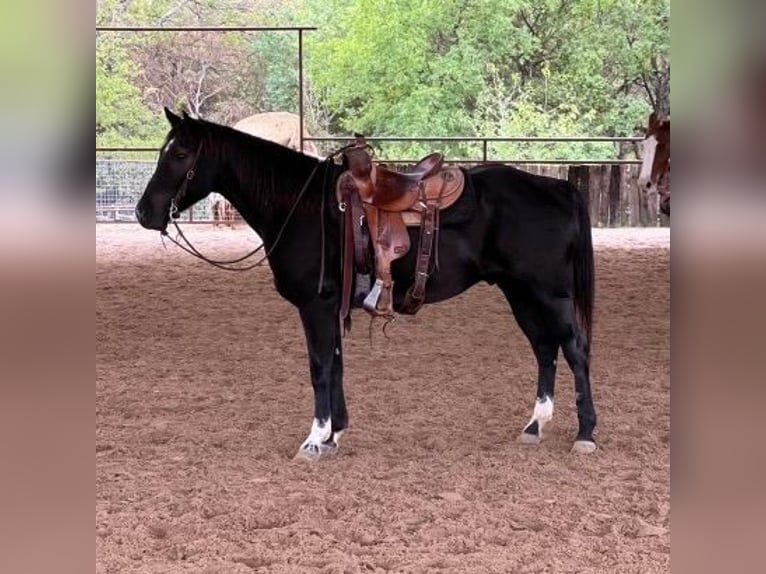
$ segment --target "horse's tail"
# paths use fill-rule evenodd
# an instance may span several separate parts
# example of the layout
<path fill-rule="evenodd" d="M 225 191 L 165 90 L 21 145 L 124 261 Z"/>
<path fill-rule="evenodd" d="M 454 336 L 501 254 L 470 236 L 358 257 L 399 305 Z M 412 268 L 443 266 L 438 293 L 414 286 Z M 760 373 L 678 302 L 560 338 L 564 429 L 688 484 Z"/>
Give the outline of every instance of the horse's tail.
<path fill-rule="evenodd" d="M 580 326 L 586 338 L 586 353 L 589 354 L 590 348 L 593 319 L 595 280 L 594 261 L 590 217 L 587 203 L 581 192 L 572 186 L 577 210 L 578 228 L 578 233 L 575 241 L 573 263 L 575 308 Z"/>

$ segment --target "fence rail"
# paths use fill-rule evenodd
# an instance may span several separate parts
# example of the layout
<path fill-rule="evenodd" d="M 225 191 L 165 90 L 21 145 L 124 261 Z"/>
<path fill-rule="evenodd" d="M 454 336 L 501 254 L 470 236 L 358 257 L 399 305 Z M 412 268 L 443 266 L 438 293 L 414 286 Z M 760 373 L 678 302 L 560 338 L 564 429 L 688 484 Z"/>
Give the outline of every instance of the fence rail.
<path fill-rule="evenodd" d="M 190 32 L 194 31 L 201 32 L 289 32 L 314 31 L 318 28 L 311 26 L 275 27 L 251 26 L 96 26 L 96 32 Z"/>
<path fill-rule="evenodd" d="M 639 167 L 633 163 L 612 163 L 604 162 L 584 164 L 576 160 L 562 160 L 570 163 L 550 163 L 514 162 L 515 166 L 528 172 L 570 181 L 583 193 L 589 202 L 592 225 L 597 227 L 638 226 L 668 225 L 668 220 L 658 210 L 658 197 L 640 192 L 637 183 Z M 135 222 L 134 207 L 157 164 L 152 160 L 132 160 L 105 158 L 96 160 L 96 222 L 125 223 Z M 182 215 L 187 222 L 213 223 L 212 202 L 202 201 Z"/>
<path fill-rule="evenodd" d="M 498 158 L 490 157 L 490 144 L 499 143 L 634 143 L 642 141 L 643 137 L 633 136 L 570 136 L 544 137 L 532 136 L 490 137 L 470 136 L 465 137 L 449 136 L 440 137 L 435 136 L 420 137 L 400 136 L 373 136 L 364 138 L 369 142 L 405 142 L 474 143 L 481 144 L 481 156 L 446 160 L 448 163 L 465 164 L 495 162 L 493 163 L 521 164 L 580 165 L 640 165 L 640 159 L 622 159 L 584 158 L 580 159 L 542 158 Z M 138 147 L 103 146 L 96 148 L 96 153 L 139 153 L 158 152 L 158 148 Z M 339 142 L 346 143 L 356 141 L 354 136 L 344 135 L 342 136 L 316 137 L 304 137 L 304 141 L 320 142 Z M 402 159 L 398 158 L 386 159 L 384 163 L 395 164 L 414 164 L 419 158 Z"/>
<path fill-rule="evenodd" d="M 571 181 L 589 201 L 592 224 L 597 227 L 618 226 L 645 226 L 668 225 L 667 220 L 658 211 L 658 198 L 640 192 L 636 183 L 640 161 L 636 159 L 597 159 L 593 158 L 573 159 L 499 159 L 490 157 L 490 145 L 503 142 L 536 143 L 596 142 L 610 143 L 621 142 L 634 143 L 642 141 L 642 137 L 588 137 L 568 136 L 548 137 L 524 136 L 502 137 L 434 137 L 377 136 L 366 138 L 370 143 L 408 142 L 476 143 L 481 145 L 481 157 L 449 159 L 448 163 L 468 166 L 489 163 L 507 163 L 529 172 Z M 102 222 L 135 222 L 133 208 L 156 165 L 155 159 L 128 159 L 114 155 L 158 153 L 158 148 L 140 147 L 101 146 L 96 148 L 96 218 Z M 213 222 L 213 210 L 210 202 L 201 202 L 184 215 L 188 222 Z M 325 142 L 354 142 L 354 136 L 306 137 L 306 141 Z M 418 159 L 376 158 L 379 162 L 389 164 L 414 164 Z"/>

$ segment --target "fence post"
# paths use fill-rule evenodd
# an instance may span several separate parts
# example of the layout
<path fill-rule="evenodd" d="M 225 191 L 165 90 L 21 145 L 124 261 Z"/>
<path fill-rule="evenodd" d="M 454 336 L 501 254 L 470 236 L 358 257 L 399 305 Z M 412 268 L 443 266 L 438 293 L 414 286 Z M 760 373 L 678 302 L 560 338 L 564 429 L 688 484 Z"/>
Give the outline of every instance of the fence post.
<path fill-rule="evenodd" d="M 628 193 L 630 209 L 630 225 L 634 227 L 641 226 L 641 209 L 640 198 L 642 194 L 639 191 L 636 183 L 638 174 L 634 166 L 630 166 L 630 184 L 628 188 Z"/>
<path fill-rule="evenodd" d="M 583 165 L 573 165 L 569 167 L 568 177 L 568 181 L 577 188 L 584 198 L 587 208 L 590 209 L 590 184 L 587 167 Z"/>
<path fill-rule="evenodd" d="M 609 166 L 605 165 L 601 165 L 592 167 L 597 174 L 599 202 L 598 209 L 598 219 L 600 227 L 609 227 L 609 201 L 610 173 Z"/>
<path fill-rule="evenodd" d="M 599 185 L 599 173 L 598 166 L 592 165 L 585 165 L 585 176 L 588 182 L 589 206 L 590 210 L 591 222 L 594 227 L 601 227 L 602 225 L 599 212 L 601 200 Z"/>
<path fill-rule="evenodd" d="M 609 227 L 618 227 L 621 223 L 621 214 L 620 205 L 621 187 L 622 171 L 619 165 L 611 165 L 609 184 Z"/>

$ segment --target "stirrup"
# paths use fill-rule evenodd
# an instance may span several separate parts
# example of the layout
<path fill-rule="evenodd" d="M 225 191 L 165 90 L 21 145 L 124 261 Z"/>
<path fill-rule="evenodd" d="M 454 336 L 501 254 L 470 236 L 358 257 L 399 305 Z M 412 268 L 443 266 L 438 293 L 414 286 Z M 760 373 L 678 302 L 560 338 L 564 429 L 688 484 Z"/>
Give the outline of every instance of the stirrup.
<path fill-rule="evenodd" d="M 378 313 L 377 308 L 377 304 L 381 294 L 383 286 L 383 283 L 381 279 L 376 279 L 375 283 L 363 302 L 363 308 L 370 313 L 377 315 Z"/>
<path fill-rule="evenodd" d="M 389 304 L 387 309 L 379 309 L 378 306 L 379 301 L 385 287 L 382 279 L 377 278 L 371 290 L 363 302 L 363 307 L 366 311 L 375 316 L 379 316 L 390 317 L 394 316 L 392 307 L 393 289 L 393 282 L 388 289 L 389 293 Z"/>

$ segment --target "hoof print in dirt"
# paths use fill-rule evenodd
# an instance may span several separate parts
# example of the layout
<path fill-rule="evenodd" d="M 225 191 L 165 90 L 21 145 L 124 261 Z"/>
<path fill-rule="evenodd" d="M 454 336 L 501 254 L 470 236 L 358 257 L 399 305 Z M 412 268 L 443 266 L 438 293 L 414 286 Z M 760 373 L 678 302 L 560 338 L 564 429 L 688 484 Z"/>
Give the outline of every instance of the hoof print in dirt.
<path fill-rule="evenodd" d="M 570 453 L 579 454 L 589 454 L 594 452 L 597 448 L 595 443 L 591 441 L 579 440 L 574 443 Z"/>

